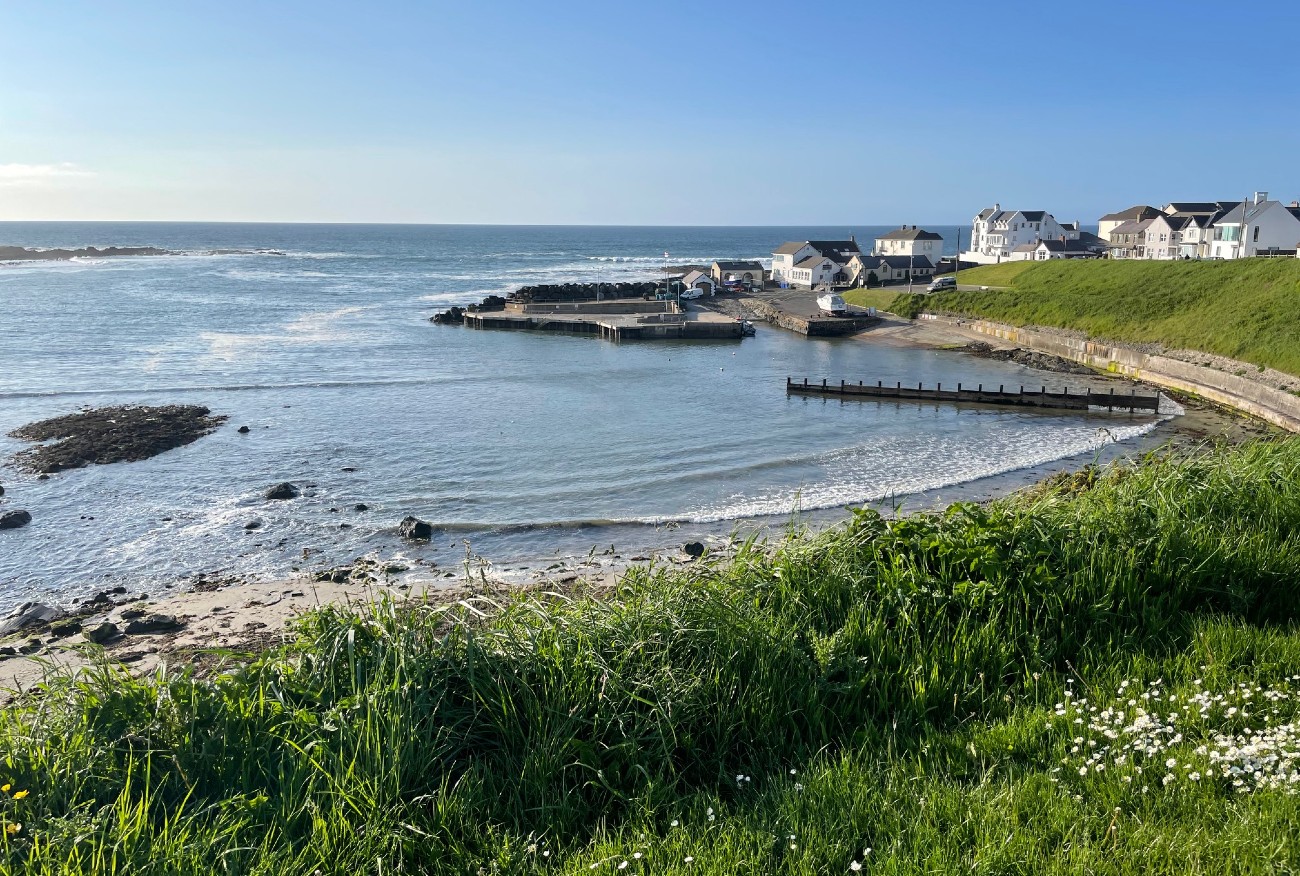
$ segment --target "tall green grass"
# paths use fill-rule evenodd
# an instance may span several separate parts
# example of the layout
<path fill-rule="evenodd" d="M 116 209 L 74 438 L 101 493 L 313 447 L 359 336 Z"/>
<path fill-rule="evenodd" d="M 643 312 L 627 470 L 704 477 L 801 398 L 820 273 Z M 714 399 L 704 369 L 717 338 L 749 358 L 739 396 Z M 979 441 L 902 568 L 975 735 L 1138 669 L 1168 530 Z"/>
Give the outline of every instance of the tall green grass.
<path fill-rule="evenodd" d="M 957 291 L 893 302 L 891 310 L 912 315 L 920 309 L 958 313 L 1024 325 L 1055 326 L 1085 331 L 1090 335 L 1123 342 L 1151 342 L 1223 355 L 1300 375 L 1300 322 L 1294 318 L 1296 300 L 1300 300 L 1300 259 L 1247 259 L 1228 261 L 1050 261 L 1005 268 L 1010 288 L 985 291 Z M 961 282 L 1000 285 L 981 278 L 986 271 L 1004 270 L 1004 265 L 962 271 Z"/>
<path fill-rule="evenodd" d="M 1296 865 L 1297 798 L 1268 792 L 1237 798 L 1208 786 L 1198 796 L 1131 805 L 1119 829 L 1110 796 L 1083 797 L 1049 780 L 1059 754 L 1049 715 L 1069 676 L 1100 685 L 1151 674 L 1253 679 L 1299 666 L 1300 440 L 1200 453 L 1061 480 L 1010 499 L 890 520 L 865 510 L 840 529 L 776 546 L 742 545 L 736 559 L 679 570 L 638 569 L 608 598 L 534 594 L 497 607 L 482 601 L 441 608 L 389 601 L 324 609 L 299 623 L 297 643 L 209 679 L 171 672 L 136 680 L 114 671 L 52 680 L 45 691 L 0 715 L 4 820 L 22 828 L 0 839 L 0 866 L 12 873 L 590 872 L 822 873 L 969 870 L 976 872 L 1265 872 Z"/>

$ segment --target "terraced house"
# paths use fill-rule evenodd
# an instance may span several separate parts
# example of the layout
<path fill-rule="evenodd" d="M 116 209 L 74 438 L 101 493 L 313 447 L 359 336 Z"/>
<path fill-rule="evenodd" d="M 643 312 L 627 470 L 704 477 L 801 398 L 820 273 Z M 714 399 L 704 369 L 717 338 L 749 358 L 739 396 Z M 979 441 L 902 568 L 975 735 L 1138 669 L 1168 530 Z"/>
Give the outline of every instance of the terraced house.
<path fill-rule="evenodd" d="M 829 286 L 846 284 L 849 280 L 845 268 L 853 257 L 862 254 L 854 238 L 838 241 L 794 241 L 785 243 L 773 251 L 772 278 L 774 282 L 810 288 L 823 285 Z"/>

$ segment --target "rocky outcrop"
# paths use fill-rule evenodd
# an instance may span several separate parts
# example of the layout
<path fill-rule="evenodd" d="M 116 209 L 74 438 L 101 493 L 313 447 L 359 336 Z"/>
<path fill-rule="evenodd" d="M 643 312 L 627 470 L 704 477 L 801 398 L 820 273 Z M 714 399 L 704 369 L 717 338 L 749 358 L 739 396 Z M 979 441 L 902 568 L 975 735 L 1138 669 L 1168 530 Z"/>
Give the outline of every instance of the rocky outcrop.
<path fill-rule="evenodd" d="M 173 251 L 151 247 L 126 247 L 110 246 L 103 249 L 91 246 L 74 249 L 53 248 L 49 249 L 40 249 L 12 246 L 0 246 L 0 261 L 39 261 L 66 260 L 75 258 L 131 257 L 171 255 L 180 254 Z"/>
<path fill-rule="evenodd" d="M 278 501 L 294 499 L 300 496 L 300 490 L 293 484 L 289 482 L 282 482 L 267 489 L 263 494 L 265 499 Z"/>
<path fill-rule="evenodd" d="M 428 541 L 432 538 L 432 525 L 413 516 L 408 516 L 399 523 L 398 534 L 409 540 Z"/>
<path fill-rule="evenodd" d="M 13 529 L 19 528 L 26 525 L 31 522 L 32 516 L 28 511 L 19 509 L 0 514 L 0 530 Z"/>
<path fill-rule="evenodd" d="M 34 626 L 44 626 L 64 616 L 65 612 L 59 608 L 38 602 L 27 602 L 18 606 L 0 625 L 0 636 L 5 636 L 23 629 Z"/>
<path fill-rule="evenodd" d="M 1012 362 L 1040 370 L 1071 374 L 1096 374 L 1094 370 L 1073 361 L 1049 354 L 1019 348 L 1005 349 L 996 349 L 986 342 L 974 341 L 958 349 L 981 358 Z"/>
<path fill-rule="evenodd" d="M 192 442 L 216 429 L 227 418 L 212 415 L 208 408 L 200 406 L 172 405 L 159 407 L 137 406 L 121 406 L 92 409 L 29 424 L 9 432 L 12 437 L 35 442 L 54 442 L 19 452 L 13 462 L 24 470 L 46 474 L 90 465 L 143 460 Z"/>

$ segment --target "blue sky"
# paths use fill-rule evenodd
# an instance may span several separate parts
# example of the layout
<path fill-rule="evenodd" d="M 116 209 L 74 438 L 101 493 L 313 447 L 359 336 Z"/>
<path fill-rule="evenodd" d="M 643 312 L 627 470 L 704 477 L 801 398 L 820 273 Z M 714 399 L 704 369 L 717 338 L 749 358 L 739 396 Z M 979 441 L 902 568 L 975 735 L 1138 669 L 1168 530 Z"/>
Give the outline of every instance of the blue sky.
<path fill-rule="evenodd" d="M 1093 223 L 1100 214 L 1138 203 L 1235 198 L 1260 188 L 1286 200 L 1300 197 L 1300 63 L 1287 43 L 1299 18 L 1292 3 L 1075 4 L 942 2 L 920 3 L 513 3 L 80 2 L 7 4 L 0 34 L 0 220 L 71 219 L 653 224 L 869 224 L 962 222 L 993 201 Z"/>

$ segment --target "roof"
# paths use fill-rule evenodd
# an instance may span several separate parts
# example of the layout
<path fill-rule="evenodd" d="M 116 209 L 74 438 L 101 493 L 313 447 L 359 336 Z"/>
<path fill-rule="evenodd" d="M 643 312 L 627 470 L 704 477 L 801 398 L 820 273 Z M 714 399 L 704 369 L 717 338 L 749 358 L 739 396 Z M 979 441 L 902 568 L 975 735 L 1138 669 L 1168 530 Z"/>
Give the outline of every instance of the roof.
<path fill-rule="evenodd" d="M 1240 206 L 1240 201 L 1218 201 L 1214 202 L 1172 202 L 1164 207 L 1164 212 L 1168 214 L 1211 214 L 1229 210 L 1234 206 Z"/>
<path fill-rule="evenodd" d="M 795 267 L 804 268 L 809 268 L 820 267 L 822 263 L 828 260 L 835 261 L 823 255 L 815 255 L 804 259 L 796 264 Z"/>
<path fill-rule="evenodd" d="M 942 236 L 936 233 L 926 231 L 922 229 L 904 227 L 879 236 L 876 240 L 920 240 L 943 241 Z"/>
<path fill-rule="evenodd" d="M 791 241 L 783 244 L 773 251 L 774 254 L 794 254 L 810 243 L 806 241 Z"/>
<path fill-rule="evenodd" d="M 688 286 L 692 285 L 698 280 L 702 278 L 712 284 L 713 281 L 710 275 L 700 270 L 694 270 L 683 276 L 683 283 Z"/>
<path fill-rule="evenodd" d="M 863 258 L 863 265 L 869 269 L 874 266 L 886 265 L 892 270 L 923 269 L 934 267 L 928 257 L 922 256 L 896 256 L 868 256 Z"/>
<path fill-rule="evenodd" d="M 1140 221 L 1141 219 L 1152 218 L 1160 212 L 1151 206 L 1145 205 L 1136 205 L 1125 210 L 1105 215 L 1098 221 Z"/>
<path fill-rule="evenodd" d="M 1110 231 L 1110 235 L 1123 234 L 1131 234 L 1138 233 L 1145 230 L 1158 217 L 1152 217 L 1137 221 L 1127 221 L 1116 227 Z"/>
<path fill-rule="evenodd" d="M 821 253 L 824 257 L 835 258 L 843 256 L 845 260 L 852 255 L 861 252 L 855 240 L 827 240 L 825 241 L 808 241 L 807 243 Z"/>
<path fill-rule="evenodd" d="M 760 262 L 752 260 L 717 260 L 712 263 L 721 271 L 746 271 L 763 270 L 763 266 Z"/>
<path fill-rule="evenodd" d="M 1022 211 L 1022 214 L 1026 217 L 1027 221 L 1034 222 L 1041 222 L 1046 214 L 1046 211 Z"/>

